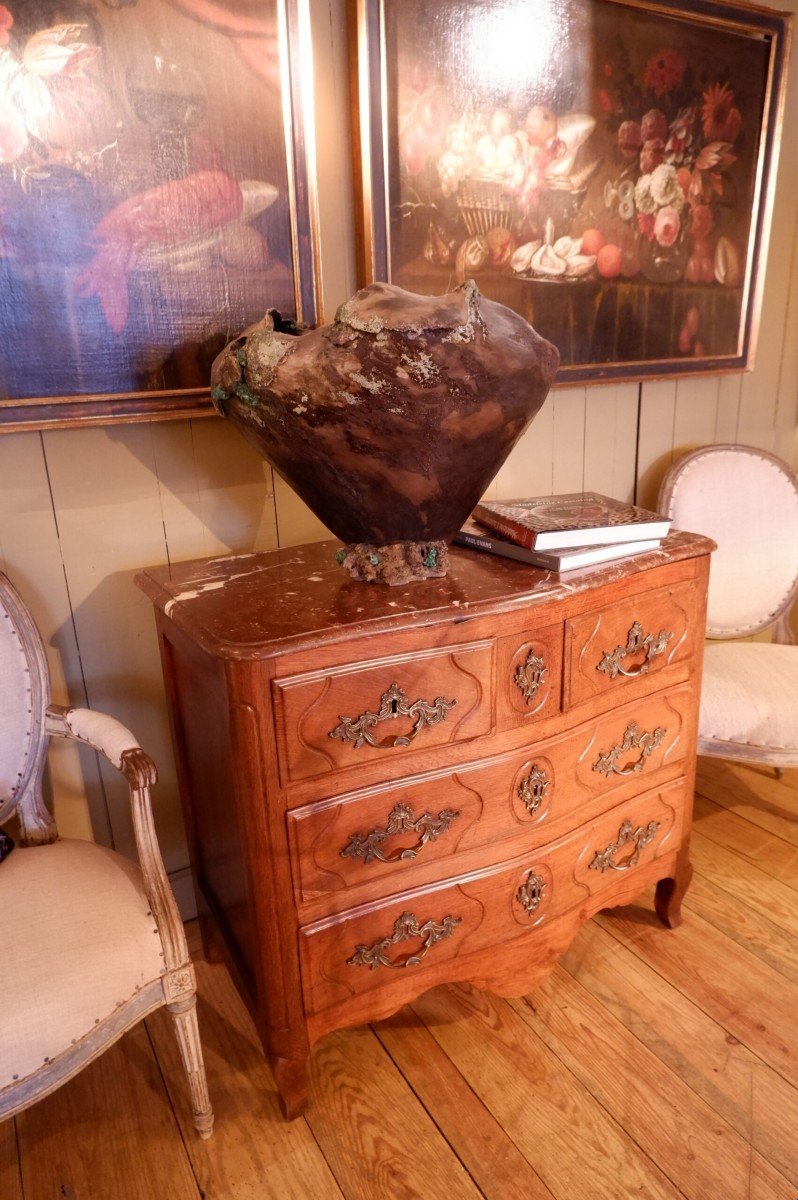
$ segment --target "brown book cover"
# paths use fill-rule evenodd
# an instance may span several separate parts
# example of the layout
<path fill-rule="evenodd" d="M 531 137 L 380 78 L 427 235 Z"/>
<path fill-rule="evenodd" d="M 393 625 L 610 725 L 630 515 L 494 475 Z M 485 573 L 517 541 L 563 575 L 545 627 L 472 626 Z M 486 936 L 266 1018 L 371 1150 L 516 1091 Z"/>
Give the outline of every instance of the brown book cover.
<path fill-rule="evenodd" d="M 529 549 L 542 550 L 592 546 L 665 537 L 670 529 L 670 519 L 631 504 L 591 492 L 538 497 L 502 502 L 485 502 L 477 505 L 472 518 L 480 524 Z"/>

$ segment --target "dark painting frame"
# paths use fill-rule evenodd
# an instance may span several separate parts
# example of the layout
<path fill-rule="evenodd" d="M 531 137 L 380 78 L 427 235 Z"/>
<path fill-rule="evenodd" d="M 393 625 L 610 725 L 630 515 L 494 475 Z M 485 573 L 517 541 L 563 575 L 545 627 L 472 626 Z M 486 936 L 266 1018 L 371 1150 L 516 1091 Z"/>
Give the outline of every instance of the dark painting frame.
<path fill-rule="evenodd" d="M 310 326 L 319 323 L 321 295 L 315 165 L 315 141 L 312 84 L 312 56 L 308 0 L 275 0 L 279 67 L 279 97 L 278 121 L 282 129 L 277 153 L 287 186 L 285 200 L 289 217 L 283 222 L 286 232 L 278 247 L 282 262 L 289 264 L 284 271 L 283 293 L 290 291 L 290 301 L 280 305 L 284 315 Z M 209 416 L 214 414 L 207 386 L 198 386 L 155 388 L 151 390 L 73 390 L 73 394 L 11 396 L 7 388 L 0 387 L 0 432 Z M 256 54 L 256 32 L 247 46 L 247 16 L 242 21 L 243 71 L 246 67 L 246 54 Z M 226 17 L 222 4 L 203 6 L 211 14 L 207 28 L 215 33 L 229 33 L 223 20 L 213 24 L 214 7 Z M 193 15 L 192 0 L 174 0 L 175 7 Z M 8 28 L 0 29 L 0 48 L 8 43 Z M 106 7 L 114 11 L 127 6 L 109 2 Z M 250 14 L 257 8 L 252 1 L 243 7 Z M 81 33 L 67 33 L 62 40 L 81 37 Z M 253 19 L 250 27 L 255 32 L 262 27 Z M 248 319 L 257 320 L 264 312 L 253 312 Z M 3 319 L 0 313 L 0 343 L 3 339 Z M 128 0 L 128 5 L 135 6 L 137 0 Z M 0 17 L 9 11 L 4 5 Z"/>
<path fill-rule="evenodd" d="M 464 276 L 473 276 L 484 294 L 517 310 L 561 348 L 562 360 L 556 386 L 751 370 L 754 363 L 786 93 L 786 72 L 792 28 L 792 15 L 741 3 L 716 3 L 712 0 L 570 0 L 573 11 L 600 6 L 620 18 L 672 22 L 676 45 L 681 31 L 688 29 L 690 38 L 707 38 L 707 56 L 712 56 L 713 40 L 726 35 L 762 59 L 761 116 L 758 129 L 747 128 L 750 162 L 743 182 L 750 190 L 750 204 L 738 202 L 747 229 L 741 246 L 715 229 L 710 237 L 698 238 L 689 179 L 683 186 L 682 278 L 668 282 L 636 275 L 601 278 L 596 264 L 583 279 L 553 281 L 528 271 L 514 277 L 506 259 L 501 268 L 493 266 L 493 250 L 484 270 L 484 217 L 478 206 L 487 202 L 478 195 L 468 209 L 462 200 L 464 179 L 455 185 L 458 211 L 452 220 L 452 203 L 440 202 L 443 158 L 438 160 L 438 179 L 422 190 L 432 171 L 421 166 L 418 185 L 410 176 L 409 156 L 418 149 L 410 146 L 400 81 L 410 77 L 410 65 L 402 72 L 397 44 L 403 44 L 408 65 L 415 61 L 407 51 L 401 21 L 413 22 L 413 7 L 402 0 L 349 0 L 352 104 L 355 133 L 353 145 L 358 234 L 358 275 L 360 286 L 383 279 L 413 291 L 437 294 L 457 285 Z M 726 151 L 738 150 L 733 144 L 743 122 L 721 80 L 709 94 L 719 100 L 717 130 L 706 123 L 707 90 L 703 94 L 704 129 L 731 138 Z M 593 312 L 610 312 L 610 342 L 601 345 L 601 358 L 594 352 L 600 338 L 578 348 L 572 327 L 582 330 Z M 424 223 L 432 213 L 426 242 L 405 235 L 402 224 L 409 209 L 420 209 Z M 540 218 L 530 246 L 557 240 Z M 697 102 L 693 124 L 700 134 L 702 129 L 701 88 L 696 82 Z M 502 0 L 471 0 L 475 9 L 502 8 Z M 534 0 L 505 0 L 509 6 L 534 8 Z M 636 339 L 634 356 L 624 351 L 623 338 Z M 462 0 L 441 0 L 440 7 L 464 8 Z M 731 171 L 742 177 L 742 168 L 731 153 Z M 660 248 L 657 269 L 661 278 L 666 252 Z M 503 194 L 503 208 L 512 209 L 516 199 Z M 438 91 L 452 92 L 452 73 Z M 501 233 L 495 235 L 500 260 L 504 249 Z M 638 149 L 634 168 L 642 172 L 642 150 Z M 502 221 L 494 198 L 491 220 Z M 697 277 L 710 264 L 714 278 Z M 726 195 L 743 195 L 738 182 Z M 424 40 L 417 40 L 418 55 L 425 54 Z M 663 80 L 656 77 L 645 82 L 658 88 Z M 453 142 L 438 140 L 435 153 Z M 519 249 L 520 237 L 513 237 L 509 247 Z M 603 265 L 615 269 L 611 252 Z M 717 172 L 706 171 L 698 177 L 704 181 Z M 616 103 L 607 87 L 608 108 Z M 518 215 L 504 221 L 511 230 Z M 466 243 L 474 249 L 470 266 Z M 571 325 L 571 345 L 563 332 Z M 646 243 L 640 227 L 637 245 Z M 659 332 L 668 325 L 667 343 Z M 712 337 L 701 340 L 706 325 Z M 446 49 L 445 32 L 437 41 Z M 628 88 L 634 72 L 627 70 Z M 601 61 L 600 47 L 592 57 Z M 611 76 L 613 63 L 603 68 Z M 462 43 L 456 50 L 462 62 Z M 415 256 L 405 249 L 414 244 Z M 705 259 L 695 255 L 700 246 Z M 452 249 L 464 238 L 459 251 Z"/>

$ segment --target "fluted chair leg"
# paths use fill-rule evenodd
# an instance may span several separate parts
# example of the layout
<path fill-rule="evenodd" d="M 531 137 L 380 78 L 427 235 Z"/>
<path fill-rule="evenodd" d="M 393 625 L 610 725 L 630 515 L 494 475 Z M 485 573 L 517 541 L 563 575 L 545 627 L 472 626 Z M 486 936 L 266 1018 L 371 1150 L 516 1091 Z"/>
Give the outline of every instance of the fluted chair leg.
<path fill-rule="evenodd" d="M 196 992 L 185 998 L 166 1005 L 172 1017 L 183 1064 L 188 1080 L 192 1109 L 193 1122 L 201 1138 L 206 1139 L 210 1137 L 213 1130 L 214 1116 L 209 1097 L 205 1067 L 199 1035 L 196 1007 Z"/>

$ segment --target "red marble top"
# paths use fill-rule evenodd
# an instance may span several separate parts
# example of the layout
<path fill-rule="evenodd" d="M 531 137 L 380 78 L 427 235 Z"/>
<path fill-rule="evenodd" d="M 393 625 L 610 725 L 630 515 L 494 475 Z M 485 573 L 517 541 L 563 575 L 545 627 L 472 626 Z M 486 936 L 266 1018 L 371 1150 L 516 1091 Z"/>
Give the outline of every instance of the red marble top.
<path fill-rule="evenodd" d="M 711 553 L 715 544 L 705 536 L 672 531 L 660 549 L 618 561 L 557 574 L 479 551 L 452 546 L 450 571 L 446 577 L 395 587 L 353 581 L 334 560 L 340 542 L 317 542 L 289 549 L 183 562 L 149 569 L 137 574 L 136 583 L 174 623 L 213 654 L 234 658 L 261 658 L 278 650 L 297 649 L 357 633 L 368 634 L 436 622 L 458 609 L 471 616 L 490 611 L 505 611 L 518 605 L 556 601 L 593 586 L 608 584 L 664 564 Z"/>

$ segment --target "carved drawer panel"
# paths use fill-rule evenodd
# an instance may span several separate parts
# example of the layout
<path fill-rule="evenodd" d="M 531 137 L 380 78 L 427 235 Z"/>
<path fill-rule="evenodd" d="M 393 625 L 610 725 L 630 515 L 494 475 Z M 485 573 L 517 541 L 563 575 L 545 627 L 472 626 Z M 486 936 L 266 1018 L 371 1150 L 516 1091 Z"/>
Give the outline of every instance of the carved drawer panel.
<path fill-rule="evenodd" d="M 473 739 L 489 732 L 493 726 L 492 682 L 494 641 L 485 640 L 427 650 L 275 680 L 273 684 L 281 777 L 284 782 L 314 777 L 327 772 L 367 765 L 399 755 L 410 760 L 415 752 Z"/>
<path fill-rule="evenodd" d="M 688 749 L 683 727 L 689 712 L 690 690 L 683 686 L 627 705 L 534 746 L 460 768 L 418 776 L 390 786 L 381 785 L 290 811 L 287 816 L 294 880 L 299 905 L 355 886 L 369 888 L 369 895 L 380 896 L 458 871 L 457 860 L 472 852 L 502 860 L 567 831 L 613 802 L 611 792 L 640 790 L 660 768 L 681 763 Z"/>
<path fill-rule="evenodd" d="M 305 1006 L 309 1015 L 352 1002 L 355 997 L 385 989 L 398 1006 L 427 987 L 458 979 L 463 959 L 536 932 L 551 919 L 578 907 L 594 912 L 621 891 L 634 893 L 637 881 L 641 888 L 657 876 L 655 861 L 677 850 L 682 831 L 685 785 L 681 779 L 659 791 L 650 791 L 612 809 L 600 818 L 539 849 L 500 865 L 395 896 L 389 900 L 362 907 L 300 929 L 300 953 Z"/>
<path fill-rule="evenodd" d="M 684 663 L 694 655 L 697 646 L 696 635 L 695 593 L 693 584 L 685 583 L 627 599 L 618 604 L 566 620 L 565 645 L 565 671 L 563 705 L 566 709 L 602 694 L 627 692 L 634 680 L 661 672 L 672 664 Z"/>
<path fill-rule="evenodd" d="M 558 713 L 561 705 L 563 640 L 563 625 L 559 623 L 532 631 L 522 639 L 517 635 L 499 639 L 497 646 L 497 694 L 499 727 L 504 729 L 543 719 Z"/>

